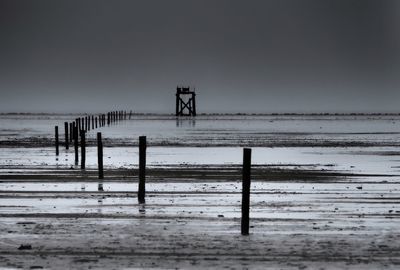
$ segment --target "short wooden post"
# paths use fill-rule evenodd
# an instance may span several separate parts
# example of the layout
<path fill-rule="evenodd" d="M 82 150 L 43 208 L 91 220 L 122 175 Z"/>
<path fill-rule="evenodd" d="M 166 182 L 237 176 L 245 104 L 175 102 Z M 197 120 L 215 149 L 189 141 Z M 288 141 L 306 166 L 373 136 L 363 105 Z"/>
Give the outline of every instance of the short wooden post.
<path fill-rule="evenodd" d="M 74 144 L 75 160 L 75 165 L 78 165 L 79 161 L 79 157 L 78 150 L 79 152 L 78 145 L 78 126 L 74 125 L 73 126 L 73 134 Z"/>
<path fill-rule="evenodd" d="M 97 139 L 98 157 L 98 170 L 99 176 L 98 174 L 99 179 L 103 179 L 104 178 L 103 167 L 103 152 L 102 137 L 101 132 L 98 132 L 97 135 Z"/>
<path fill-rule="evenodd" d="M 243 176 L 242 183 L 242 209 L 241 230 L 241 234 L 244 235 L 248 235 L 249 233 L 249 215 L 250 199 L 250 195 L 251 173 L 251 149 L 249 148 L 244 148 L 243 155 L 243 170 L 242 172 Z"/>
<path fill-rule="evenodd" d="M 82 130 L 80 135 L 81 137 L 81 169 L 85 169 L 86 155 L 86 147 L 85 132 L 86 131 Z"/>
<path fill-rule="evenodd" d="M 69 142 L 68 127 L 68 122 L 64 122 L 65 136 L 65 147 L 68 151 L 69 147 Z"/>
<path fill-rule="evenodd" d="M 139 139 L 139 180 L 138 195 L 138 199 L 139 203 L 145 203 L 145 179 L 146 159 L 146 136 L 140 136 Z"/>
<path fill-rule="evenodd" d="M 56 152 L 56 156 L 60 155 L 59 154 L 59 137 L 58 126 L 55 126 L 55 142 Z"/>

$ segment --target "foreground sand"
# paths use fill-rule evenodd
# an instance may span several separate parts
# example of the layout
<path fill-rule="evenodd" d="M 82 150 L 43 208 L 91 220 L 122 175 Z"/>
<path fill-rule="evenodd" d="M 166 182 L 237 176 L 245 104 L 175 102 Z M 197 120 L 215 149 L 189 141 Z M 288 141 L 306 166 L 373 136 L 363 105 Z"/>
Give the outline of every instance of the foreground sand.
<path fill-rule="evenodd" d="M 115 269 L 128 268 L 174 268 L 293 269 L 398 269 L 400 262 L 399 192 L 398 185 L 393 176 L 359 175 L 290 167 L 286 169 L 260 166 L 253 168 L 251 223 L 251 236 L 240 236 L 240 168 L 233 166 L 182 166 L 166 168 L 153 168 L 148 171 L 148 190 L 145 207 L 137 204 L 135 170 L 109 170 L 104 184 L 105 192 L 98 192 L 96 174 L 92 169 L 87 171 L 38 168 L 22 170 L 16 167 L 8 167 L 1 175 L 2 190 L 0 194 L 1 207 L 0 266 L 6 268 L 42 269 L 89 268 Z"/>

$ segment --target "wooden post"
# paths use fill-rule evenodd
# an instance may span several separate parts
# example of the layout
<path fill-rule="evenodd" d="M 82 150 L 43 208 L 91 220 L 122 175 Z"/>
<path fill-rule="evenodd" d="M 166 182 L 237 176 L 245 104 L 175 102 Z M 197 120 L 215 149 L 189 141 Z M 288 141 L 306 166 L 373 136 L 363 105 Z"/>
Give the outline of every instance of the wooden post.
<path fill-rule="evenodd" d="M 58 126 L 55 126 L 55 142 L 56 152 L 56 156 L 60 155 L 59 154 L 59 137 Z"/>
<path fill-rule="evenodd" d="M 68 151 L 69 147 L 69 142 L 68 127 L 68 122 L 64 122 L 65 136 L 65 147 Z"/>
<path fill-rule="evenodd" d="M 96 115 L 95 120 L 95 127 L 97 130 L 98 126 L 98 118 Z"/>
<path fill-rule="evenodd" d="M 69 136 L 70 134 L 69 138 L 69 142 L 72 143 L 73 139 L 73 122 L 72 122 L 70 123 L 69 124 Z"/>
<path fill-rule="evenodd" d="M 97 135 L 97 139 L 98 157 L 98 168 L 99 176 L 98 174 L 99 179 L 103 179 L 104 178 L 103 167 L 103 150 L 102 139 L 101 132 L 98 132 Z"/>
<path fill-rule="evenodd" d="M 75 160 L 75 165 L 78 165 L 79 161 L 79 157 L 78 150 L 79 152 L 78 145 L 78 126 L 74 125 L 73 128 L 73 134 L 74 144 Z"/>
<path fill-rule="evenodd" d="M 91 122 L 90 124 L 91 120 L 91 118 L 92 117 L 88 116 L 86 117 L 87 121 L 86 127 L 89 132 L 91 128 Z"/>
<path fill-rule="evenodd" d="M 241 230 L 241 234 L 244 235 L 248 235 L 249 233 L 249 216 L 250 198 L 250 194 L 251 172 L 251 149 L 249 148 L 244 148 L 243 155 L 243 170 L 242 172 L 243 176 L 242 183 L 242 209 Z"/>
<path fill-rule="evenodd" d="M 92 125 L 92 129 L 96 128 L 94 126 L 94 115 L 91 116 L 92 120 L 91 118 Z"/>
<path fill-rule="evenodd" d="M 176 116 L 180 115 L 179 114 L 179 109 L 180 109 L 179 105 L 180 101 L 179 103 L 180 99 L 180 89 L 181 88 L 177 87 L 176 100 Z"/>
<path fill-rule="evenodd" d="M 138 195 L 138 199 L 139 203 L 145 203 L 145 179 L 146 159 L 146 136 L 140 136 L 139 139 L 139 180 Z"/>
<path fill-rule="evenodd" d="M 110 114 L 108 111 L 107 116 L 107 124 L 109 127 L 110 123 Z"/>
<path fill-rule="evenodd" d="M 193 106 L 192 110 L 193 110 L 192 112 L 193 116 L 196 116 L 197 112 L 196 114 L 196 98 L 195 100 L 196 95 L 194 92 L 192 95 L 192 100 Z"/>
<path fill-rule="evenodd" d="M 79 118 L 77 118 L 76 124 L 77 126 L 78 132 L 80 135 L 81 127 L 81 119 Z"/>
<path fill-rule="evenodd" d="M 86 131 L 82 130 L 80 135 L 81 137 L 81 169 L 85 169 L 86 155 L 86 147 L 85 132 Z"/>

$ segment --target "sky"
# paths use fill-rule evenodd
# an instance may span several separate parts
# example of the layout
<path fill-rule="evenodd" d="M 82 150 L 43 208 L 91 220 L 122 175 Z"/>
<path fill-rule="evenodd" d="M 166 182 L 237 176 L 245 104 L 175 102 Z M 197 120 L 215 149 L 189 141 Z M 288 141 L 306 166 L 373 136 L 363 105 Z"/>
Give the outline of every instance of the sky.
<path fill-rule="evenodd" d="M 176 85 L 187 85 L 196 88 L 198 113 L 280 113 L 287 112 L 308 113 L 331 112 L 400 112 L 400 1 L 396 0 L 156 0 L 137 1 L 133 0 L 36 0 L 0 0 L 0 112 L 101 112 L 118 109 L 123 109 L 146 113 L 174 113 Z"/>

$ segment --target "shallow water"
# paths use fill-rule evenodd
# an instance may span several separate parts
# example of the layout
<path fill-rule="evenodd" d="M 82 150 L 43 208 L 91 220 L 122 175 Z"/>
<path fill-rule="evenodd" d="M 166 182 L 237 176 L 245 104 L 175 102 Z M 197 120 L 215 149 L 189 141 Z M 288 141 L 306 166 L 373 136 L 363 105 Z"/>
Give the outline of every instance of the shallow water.
<path fill-rule="evenodd" d="M 75 166 L 73 149 L 65 150 L 61 145 L 60 155 L 56 158 L 53 143 L 54 124 L 63 127 L 63 122 L 74 119 L 77 115 L 0 115 L 0 231 L 0 268 L 37 268 L 62 269 L 66 266 L 79 269 L 100 268 L 128 268 L 237 269 L 397 269 L 400 264 L 399 232 L 400 204 L 399 171 L 400 167 L 399 134 L 400 115 L 370 116 L 338 115 L 324 116 L 245 116 L 241 115 L 207 116 L 177 120 L 172 116 L 136 116 L 130 120 L 88 132 L 87 169 L 81 170 L 79 164 Z M 250 236 L 240 236 L 242 147 L 252 147 L 252 172 L 250 220 Z M 137 204 L 137 175 L 138 155 L 137 138 L 140 134 L 148 137 L 146 204 Z M 97 152 L 94 138 L 97 131 L 103 132 L 105 177 L 102 181 L 104 191 L 98 191 L 97 166 Z M 32 249 L 20 251 L 19 246 L 30 244 Z M 62 127 L 59 138 L 63 140 Z"/>

